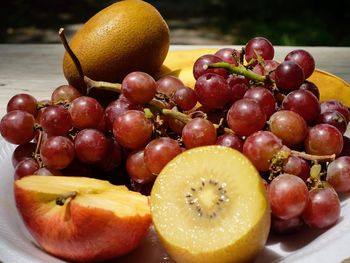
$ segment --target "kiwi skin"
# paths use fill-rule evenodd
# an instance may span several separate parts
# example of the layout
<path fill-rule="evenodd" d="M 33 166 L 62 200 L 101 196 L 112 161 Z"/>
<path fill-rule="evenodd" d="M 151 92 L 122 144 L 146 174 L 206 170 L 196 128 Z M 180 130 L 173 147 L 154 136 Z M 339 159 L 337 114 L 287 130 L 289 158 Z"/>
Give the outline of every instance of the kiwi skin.
<path fill-rule="evenodd" d="M 84 75 L 95 80 L 113 82 L 121 82 L 125 75 L 133 71 L 143 71 L 152 75 L 156 73 L 161 66 L 166 57 L 169 47 L 170 39 L 168 26 L 158 11 L 151 5 L 146 2 L 139 0 L 126 0 L 124 1 L 119 1 L 107 7 L 99 12 L 87 21 L 83 26 L 73 37 L 69 44 L 72 50 L 79 60 L 81 64 Z M 69 55 L 65 52 L 63 60 L 63 71 L 66 78 L 70 84 L 84 92 L 86 87 Z"/>

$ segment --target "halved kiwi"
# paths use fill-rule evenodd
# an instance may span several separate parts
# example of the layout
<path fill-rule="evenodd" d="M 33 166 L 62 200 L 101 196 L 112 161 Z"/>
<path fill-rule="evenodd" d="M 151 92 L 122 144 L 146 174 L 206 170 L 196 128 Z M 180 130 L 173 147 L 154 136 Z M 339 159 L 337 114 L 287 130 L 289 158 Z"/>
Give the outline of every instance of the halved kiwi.
<path fill-rule="evenodd" d="M 244 262 L 253 258 L 264 246 L 270 229 L 270 211 L 264 187 L 259 174 L 255 168 L 245 156 L 239 152 L 228 147 L 216 146 L 205 146 L 196 148 L 186 151 L 175 158 L 164 168 L 157 178 L 152 189 L 150 201 L 153 221 L 156 230 L 161 241 L 172 258 L 177 262 Z"/>

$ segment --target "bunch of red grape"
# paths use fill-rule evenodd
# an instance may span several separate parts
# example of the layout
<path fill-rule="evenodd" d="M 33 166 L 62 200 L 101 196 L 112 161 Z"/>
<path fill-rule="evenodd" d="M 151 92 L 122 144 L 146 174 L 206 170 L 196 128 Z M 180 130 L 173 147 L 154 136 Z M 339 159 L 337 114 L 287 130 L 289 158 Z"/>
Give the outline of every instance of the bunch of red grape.
<path fill-rule="evenodd" d="M 344 135 L 350 118 L 349 109 L 338 100 L 319 101 L 319 91 L 316 85 L 306 79 L 312 74 L 315 68 L 315 61 L 310 53 L 300 49 L 290 52 L 281 63 L 274 60 L 274 49 L 270 41 L 262 37 L 252 38 L 241 50 L 225 48 L 198 58 L 193 67 L 193 74 L 196 80 L 193 89 L 185 86 L 181 80 L 173 76 L 165 76 L 156 81 L 148 74 L 141 72 L 133 72 L 127 75 L 121 84 L 101 83 L 90 80 L 89 89 L 114 89 L 121 95 L 104 107 L 93 95 L 83 95 L 70 85 L 63 85 L 54 90 L 51 100 L 39 102 L 29 94 L 19 94 L 10 99 L 7 106 L 7 113 L 2 119 L 0 125 L 1 134 L 7 141 L 18 145 L 13 154 L 13 164 L 15 168 L 15 179 L 32 174 L 45 175 L 93 176 L 110 180 L 115 183 L 123 183 L 136 190 L 149 191 L 153 182 L 164 166 L 177 155 L 189 148 L 215 144 L 233 148 L 246 155 L 264 178 L 272 212 L 272 225 L 274 230 L 280 233 L 293 232 L 305 223 L 311 227 L 326 228 L 336 223 L 340 216 L 340 202 L 337 193 L 350 191 L 350 139 Z"/>

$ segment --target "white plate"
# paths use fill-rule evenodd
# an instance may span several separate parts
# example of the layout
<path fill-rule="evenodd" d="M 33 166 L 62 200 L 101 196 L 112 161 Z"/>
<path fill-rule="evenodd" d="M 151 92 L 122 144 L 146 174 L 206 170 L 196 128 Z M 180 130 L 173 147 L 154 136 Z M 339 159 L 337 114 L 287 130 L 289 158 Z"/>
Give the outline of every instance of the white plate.
<path fill-rule="evenodd" d="M 339 222 L 333 227 L 324 231 L 312 231 L 308 229 L 295 234 L 283 237 L 270 236 L 265 248 L 256 259 L 255 263 L 272 262 L 303 262 L 307 263 L 312 262 L 325 263 L 340 262 L 350 257 L 350 212 L 349 195 L 342 197 L 342 213 Z M 7 263 L 61 263 L 64 262 L 47 254 L 37 246 L 25 228 L 17 212 L 13 197 L 13 170 L 11 162 L 11 157 L 14 146 L 6 143 L 0 136 L 0 262 Z M 153 231 L 150 231 L 148 237 L 140 247 L 128 256 L 112 262 L 147 262 L 162 263 L 171 261 L 160 245 Z"/>

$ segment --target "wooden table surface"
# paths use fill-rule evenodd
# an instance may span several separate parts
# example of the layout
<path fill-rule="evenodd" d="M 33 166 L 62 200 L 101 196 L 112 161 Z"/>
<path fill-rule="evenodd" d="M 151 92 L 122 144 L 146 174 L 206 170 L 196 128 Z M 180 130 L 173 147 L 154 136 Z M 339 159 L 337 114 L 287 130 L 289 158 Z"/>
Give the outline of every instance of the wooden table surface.
<path fill-rule="evenodd" d="M 3 116 L 6 110 L 6 106 L 9 99 L 14 95 L 20 93 L 29 93 L 38 99 L 46 99 L 50 98 L 52 90 L 58 86 L 66 83 L 62 69 L 62 62 L 64 50 L 62 45 L 58 44 L 2 44 L 0 47 L 0 116 Z M 302 48 L 308 50 L 315 58 L 317 67 L 334 74 L 342 78 L 350 83 L 350 47 L 297 47 L 275 46 L 275 60 L 283 60 L 286 54 L 290 51 L 297 48 Z M 172 46 L 171 49 L 192 49 L 204 46 Z M 237 48 L 241 48 L 241 46 L 233 46 Z"/>

